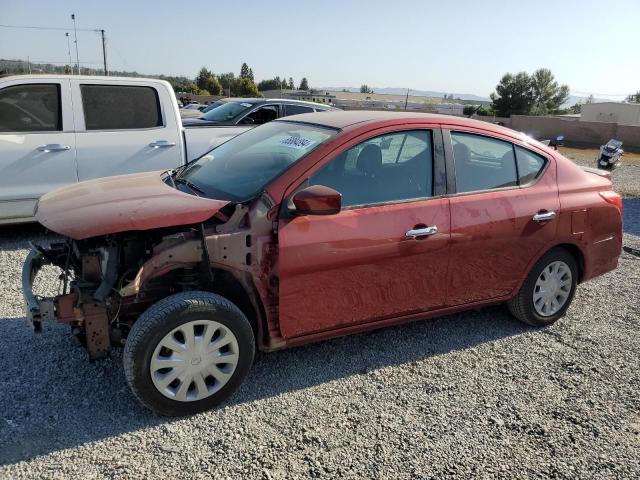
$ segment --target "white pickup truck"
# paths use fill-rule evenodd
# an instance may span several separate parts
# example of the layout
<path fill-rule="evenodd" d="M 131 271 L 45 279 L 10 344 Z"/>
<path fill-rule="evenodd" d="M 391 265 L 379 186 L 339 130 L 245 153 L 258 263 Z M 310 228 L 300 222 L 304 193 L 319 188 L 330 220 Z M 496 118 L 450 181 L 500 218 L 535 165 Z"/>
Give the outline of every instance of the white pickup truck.
<path fill-rule="evenodd" d="M 61 186 L 93 178 L 172 168 L 198 157 L 224 141 L 246 130 L 249 126 L 232 126 L 213 128 L 183 128 L 175 95 L 168 82 L 154 79 L 55 75 L 26 75 L 0 78 L 0 224 L 32 221 L 35 204 L 42 194 Z"/>

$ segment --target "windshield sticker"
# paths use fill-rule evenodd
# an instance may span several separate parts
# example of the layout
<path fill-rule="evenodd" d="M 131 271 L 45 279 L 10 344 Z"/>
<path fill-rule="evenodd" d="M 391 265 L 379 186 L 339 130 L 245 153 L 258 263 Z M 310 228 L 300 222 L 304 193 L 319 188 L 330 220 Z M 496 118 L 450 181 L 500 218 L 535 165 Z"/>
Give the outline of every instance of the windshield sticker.
<path fill-rule="evenodd" d="M 281 145 L 296 149 L 303 150 L 307 149 L 312 145 L 316 143 L 315 141 L 297 136 L 289 136 L 289 137 L 282 139 L 280 143 Z"/>
<path fill-rule="evenodd" d="M 252 106 L 252 104 L 248 103 L 241 103 L 242 106 L 248 108 Z"/>

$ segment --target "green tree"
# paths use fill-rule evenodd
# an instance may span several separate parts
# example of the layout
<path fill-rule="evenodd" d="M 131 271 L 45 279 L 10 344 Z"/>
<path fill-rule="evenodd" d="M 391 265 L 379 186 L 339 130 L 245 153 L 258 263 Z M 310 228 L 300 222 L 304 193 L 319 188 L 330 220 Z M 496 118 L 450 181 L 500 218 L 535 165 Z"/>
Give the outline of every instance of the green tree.
<path fill-rule="evenodd" d="M 203 67 L 196 78 L 196 84 L 200 90 L 204 91 L 208 91 L 207 95 L 219 95 L 222 90 L 221 84 L 215 75 L 207 69 Z"/>
<path fill-rule="evenodd" d="M 250 78 L 246 77 L 242 77 L 238 79 L 238 82 L 236 94 L 242 96 L 258 96 L 259 94 L 258 89 L 254 82 Z"/>
<path fill-rule="evenodd" d="M 627 96 L 626 101 L 630 103 L 640 103 L 640 90 L 635 93 L 636 94 L 631 94 Z"/>
<path fill-rule="evenodd" d="M 281 81 L 280 89 L 286 90 L 288 87 L 287 80 L 286 82 L 286 77 L 283 77 Z"/>
<path fill-rule="evenodd" d="M 533 103 L 531 113 L 538 115 L 544 115 L 557 112 L 561 106 L 568 98 L 570 93 L 568 85 L 559 85 L 550 70 L 545 68 L 542 68 L 535 71 L 530 78 Z"/>
<path fill-rule="evenodd" d="M 240 72 L 240 78 L 248 78 L 250 73 L 250 69 L 246 62 L 242 64 Z"/>
<path fill-rule="evenodd" d="M 478 109 L 478 107 L 473 105 L 468 105 L 463 108 L 463 114 L 469 116 L 475 114 Z"/>
<path fill-rule="evenodd" d="M 249 69 L 248 73 L 248 77 L 251 81 L 255 81 L 254 78 L 253 70 L 250 67 Z"/>
<path fill-rule="evenodd" d="M 276 90 L 280 89 L 281 82 L 280 77 L 276 77 L 273 79 L 263 80 L 259 82 L 257 86 L 259 91 Z"/>
<path fill-rule="evenodd" d="M 64 74 L 69 75 L 73 73 L 70 65 L 65 65 L 64 68 Z"/>
<path fill-rule="evenodd" d="M 292 90 L 296 89 L 295 88 L 295 84 L 294 81 L 292 77 L 289 77 L 288 84 L 288 88 Z"/>
<path fill-rule="evenodd" d="M 306 77 L 303 77 L 301 81 L 299 86 L 299 90 L 307 91 L 309 90 L 309 86 L 308 81 Z"/>
<path fill-rule="evenodd" d="M 373 94 L 374 92 L 373 90 L 368 87 L 368 85 L 364 84 L 360 86 L 360 93 L 369 94 Z"/>
<path fill-rule="evenodd" d="M 490 95 L 492 102 L 492 106 L 498 116 L 504 117 L 508 117 L 514 114 L 529 114 L 533 103 L 533 96 L 530 76 L 525 72 L 521 72 L 515 75 L 508 73 L 503 76 L 496 87 L 496 91 Z"/>

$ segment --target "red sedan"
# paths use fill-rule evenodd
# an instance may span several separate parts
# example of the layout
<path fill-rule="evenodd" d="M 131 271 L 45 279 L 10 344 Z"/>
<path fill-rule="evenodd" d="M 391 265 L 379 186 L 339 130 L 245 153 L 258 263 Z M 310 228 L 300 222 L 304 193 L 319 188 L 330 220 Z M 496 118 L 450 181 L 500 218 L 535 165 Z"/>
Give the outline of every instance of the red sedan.
<path fill-rule="evenodd" d="M 503 302 L 518 320 L 537 326 L 550 325 L 566 313 L 578 284 L 616 268 L 621 248 L 621 197 L 613 191 L 609 173 L 577 166 L 558 153 L 520 133 L 486 123 L 456 117 L 404 113 L 353 111 L 304 114 L 268 123 L 228 141 L 193 163 L 174 171 L 145 173 L 85 182 L 47 194 L 40 200 L 36 216 L 44 226 L 67 237 L 65 241 L 30 253 L 22 277 L 28 314 L 37 330 L 43 320 L 54 319 L 69 324 L 86 345 L 91 359 L 108 355 L 111 346 L 124 344 L 125 374 L 134 393 L 148 408 L 171 416 L 209 409 L 229 396 L 244 379 L 257 349 L 269 350 Z M 50 299 L 33 296 L 31 282 L 40 266 L 48 262 L 61 267 L 64 286 L 60 295 Z"/>

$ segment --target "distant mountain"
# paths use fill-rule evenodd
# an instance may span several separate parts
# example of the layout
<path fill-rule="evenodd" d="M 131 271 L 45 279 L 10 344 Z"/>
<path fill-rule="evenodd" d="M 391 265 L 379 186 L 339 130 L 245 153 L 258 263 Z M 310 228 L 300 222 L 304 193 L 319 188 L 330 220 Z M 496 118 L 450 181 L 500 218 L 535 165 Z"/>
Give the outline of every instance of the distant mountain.
<path fill-rule="evenodd" d="M 586 103 L 589 97 L 570 95 L 566 102 L 561 106 L 566 107 L 572 106 L 578 103 Z M 615 100 L 599 98 L 594 98 L 592 103 L 599 103 L 617 101 Z"/>
<path fill-rule="evenodd" d="M 451 95 L 456 99 L 484 102 L 488 102 L 491 100 L 487 97 L 483 97 L 472 94 L 463 94 L 452 92 L 443 92 L 416 90 L 410 89 L 409 94 L 413 96 L 420 96 L 436 98 L 444 98 L 444 94 Z M 405 95 L 408 89 L 400 88 L 387 87 L 383 88 L 373 88 L 375 94 L 398 95 Z M 346 90 L 350 92 L 359 92 L 361 89 L 354 87 L 322 87 L 317 90 L 340 91 Z"/>

